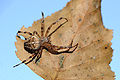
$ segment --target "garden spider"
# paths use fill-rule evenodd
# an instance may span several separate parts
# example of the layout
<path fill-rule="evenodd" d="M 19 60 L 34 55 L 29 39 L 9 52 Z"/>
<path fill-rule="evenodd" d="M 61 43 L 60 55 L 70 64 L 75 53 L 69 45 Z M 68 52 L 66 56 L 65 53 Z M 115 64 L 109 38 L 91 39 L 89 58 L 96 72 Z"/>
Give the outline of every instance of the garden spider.
<path fill-rule="evenodd" d="M 17 32 L 17 37 L 21 39 L 19 35 L 19 33 L 22 33 L 30 35 L 30 36 L 29 38 L 25 38 L 24 45 L 24 49 L 29 53 L 33 55 L 29 56 L 26 60 L 24 60 L 20 63 L 12 67 L 15 67 L 21 65 L 19 64 L 25 63 L 26 65 L 31 62 L 35 59 L 35 63 L 41 58 L 43 49 L 45 49 L 52 54 L 56 54 L 67 53 L 72 53 L 77 48 L 78 44 L 78 42 L 76 45 L 72 46 L 73 40 L 71 42 L 68 46 L 58 46 L 51 44 L 50 38 L 52 35 L 54 33 L 63 25 L 67 22 L 69 21 L 67 19 L 62 17 L 57 20 L 57 21 L 52 23 L 48 28 L 45 34 L 45 37 L 44 34 L 44 13 L 42 12 L 41 28 L 41 37 L 35 30 L 33 33 L 20 31 Z M 49 31 L 50 31 L 51 27 L 59 21 L 61 20 L 64 19 L 65 21 L 65 22 L 61 24 L 52 32 L 48 35 Z M 57 51 L 62 49 L 67 49 L 63 51 Z M 74 48 L 71 52 L 70 49 L 72 48 Z"/>

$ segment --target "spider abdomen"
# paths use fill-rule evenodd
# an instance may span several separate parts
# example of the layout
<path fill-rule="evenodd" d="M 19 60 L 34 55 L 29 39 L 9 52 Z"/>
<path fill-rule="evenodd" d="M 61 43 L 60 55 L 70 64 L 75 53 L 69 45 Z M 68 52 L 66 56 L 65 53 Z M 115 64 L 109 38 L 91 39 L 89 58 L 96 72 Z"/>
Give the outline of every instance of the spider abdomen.
<path fill-rule="evenodd" d="M 31 37 L 28 41 L 24 42 L 24 49 L 29 53 L 33 53 L 38 50 L 40 49 L 41 45 L 39 38 L 37 38 L 33 36 L 34 37 Z"/>
<path fill-rule="evenodd" d="M 29 53 L 33 53 L 37 50 L 33 49 L 32 49 L 31 45 L 26 43 L 25 41 L 24 45 L 24 49 Z"/>

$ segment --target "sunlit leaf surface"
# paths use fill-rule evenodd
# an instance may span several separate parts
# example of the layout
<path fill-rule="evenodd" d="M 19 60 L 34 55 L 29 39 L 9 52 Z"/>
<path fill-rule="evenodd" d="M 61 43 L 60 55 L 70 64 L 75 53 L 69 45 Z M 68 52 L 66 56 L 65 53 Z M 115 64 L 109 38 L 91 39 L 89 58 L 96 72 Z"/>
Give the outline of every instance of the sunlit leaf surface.
<path fill-rule="evenodd" d="M 113 50 L 112 51 L 111 44 L 112 34 L 113 34 L 112 30 L 106 29 L 103 25 L 102 19 L 101 16 L 101 0 L 71 0 L 63 9 L 45 18 L 45 30 L 52 23 L 56 21 L 58 18 L 63 17 L 67 18 L 68 22 L 62 27 L 53 35 L 51 39 L 53 44 L 58 45 L 67 45 L 72 41 L 70 40 L 74 39 L 74 41 L 73 45 L 77 43 L 79 43 L 79 45 L 75 52 L 68 54 L 70 53 L 59 54 L 61 55 L 55 55 L 51 54 L 45 50 L 43 52 L 42 57 L 35 65 L 34 61 L 27 65 L 34 72 L 46 80 L 114 80 L 114 72 L 112 72 L 110 67 L 109 64 L 111 61 L 112 54 Z M 15 42 L 16 47 L 17 49 L 16 53 L 17 57 L 21 60 L 28 58 L 31 54 L 30 54 L 24 50 L 24 41 L 22 40 L 17 38 L 17 42 Z M 31 32 L 36 31 L 40 34 L 41 20 L 39 20 L 34 22 L 32 26 L 28 28 L 23 27 L 22 26 L 21 31 L 27 31 Z M 54 26 L 51 30 L 51 32 L 59 25 L 64 21 L 60 21 L 58 24 L 54 25 Z M 27 37 L 29 36 L 27 35 L 22 35 Z"/>

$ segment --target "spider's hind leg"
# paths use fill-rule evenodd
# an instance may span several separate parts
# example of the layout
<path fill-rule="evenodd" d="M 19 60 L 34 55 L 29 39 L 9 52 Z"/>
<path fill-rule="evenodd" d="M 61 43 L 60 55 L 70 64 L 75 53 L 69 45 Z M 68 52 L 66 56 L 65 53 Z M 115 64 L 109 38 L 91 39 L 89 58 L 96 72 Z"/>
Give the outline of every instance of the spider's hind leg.
<path fill-rule="evenodd" d="M 35 33 L 40 39 L 40 36 L 37 31 L 34 31 L 33 34 L 34 37 Z"/>
<path fill-rule="evenodd" d="M 33 61 L 37 55 L 38 54 L 35 54 L 30 61 L 29 61 L 25 63 L 26 65 Z"/>
<path fill-rule="evenodd" d="M 32 33 L 28 32 L 24 31 L 26 32 L 20 31 L 18 31 L 16 35 L 17 37 L 21 39 L 21 36 L 20 38 L 19 33 L 28 34 L 28 35 L 32 35 Z M 26 39 L 26 38 L 25 37 L 25 39 Z"/>
<path fill-rule="evenodd" d="M 12 67 L 14 68 L 20 65 L 21 64 L 25 63 L 27 61 L 32 58 L 32 59 L 37 56 L 34 54 L 33 54 L 26 59 L 21 62 L 22 63 L 17 64 L 14 66 Z"/>
<path fill-rule="evenodd" d="M 38 54 L 37 56 L 37 60 L 36 58 L 35 62 L 36 64 L 41 57 L 41 54 Z"/>
<path fill-rule="evenodd" d="M 40 49 L 38 54 L 37 55 L 37 59 L 35 61 L 36 64 L 37 62 L 41 57 L 42 55 L 43 47 L 40 48 L 42 49 Z"/>

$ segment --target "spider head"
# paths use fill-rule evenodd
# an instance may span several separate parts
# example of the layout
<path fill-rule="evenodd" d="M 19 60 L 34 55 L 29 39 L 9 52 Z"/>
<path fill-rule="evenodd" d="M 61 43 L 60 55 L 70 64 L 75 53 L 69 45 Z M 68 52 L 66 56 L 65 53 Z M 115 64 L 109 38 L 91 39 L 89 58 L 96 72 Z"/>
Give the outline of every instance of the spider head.
<path fill-rule="evenodd" d="M 35 36 L 31 36 L 30 38 L 26 39 L 26 41 L 24 43 L 24 48 L 27 52 L 32 53 L 33 53 L 39 49 L 41 45 L 40 43 L 40 39 L 39 38 Z"/>

